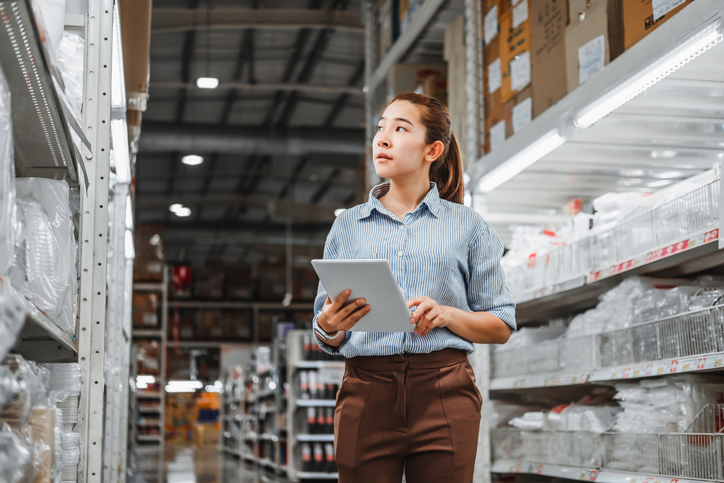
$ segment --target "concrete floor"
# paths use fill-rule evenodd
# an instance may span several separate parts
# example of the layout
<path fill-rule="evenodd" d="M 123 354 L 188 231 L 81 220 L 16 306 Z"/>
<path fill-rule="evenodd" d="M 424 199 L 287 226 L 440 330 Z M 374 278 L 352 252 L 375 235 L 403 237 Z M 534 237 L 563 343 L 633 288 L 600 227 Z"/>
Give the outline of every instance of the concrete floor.
<path fill-rule="evenodd" d="M 203 448 L 172 446 L 167 446 L 162 459 L 159 451 L 148 450 L 138 454 L 136 468 L 133 477 L 128 479 L 128 483 L 285 483 L 289 481 L 245 463 L 234 457 L 223 454 L 214 448 Z"/>

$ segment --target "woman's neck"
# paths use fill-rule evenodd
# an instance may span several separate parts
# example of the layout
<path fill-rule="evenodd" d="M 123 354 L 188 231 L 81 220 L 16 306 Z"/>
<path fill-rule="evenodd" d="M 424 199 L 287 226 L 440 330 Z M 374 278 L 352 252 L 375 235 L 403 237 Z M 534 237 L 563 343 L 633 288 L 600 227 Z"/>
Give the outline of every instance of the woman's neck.
<path fill-rule="evenodd" d="M 406 214 L 414 211 L 419 205 L 428 193 L 430 189 L 430 182 L 428 177 L 414 180 L 390 180 L 390 189 L 380 200 L 384 207 L 390 211 L 402 220 Z"/>

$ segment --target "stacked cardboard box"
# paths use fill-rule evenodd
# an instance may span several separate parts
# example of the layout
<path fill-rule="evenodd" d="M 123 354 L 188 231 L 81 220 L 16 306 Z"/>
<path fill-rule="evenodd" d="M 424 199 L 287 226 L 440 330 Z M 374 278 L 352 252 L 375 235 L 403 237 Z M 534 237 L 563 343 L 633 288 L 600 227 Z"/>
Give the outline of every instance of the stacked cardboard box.
<path fill-rule="evenodd" d="M 692 0 L 657 1 L 651 0 L 625 0 L 623 3 L 623 11 L 624 47 L 626 51 L 693 1 Z"/>
<path fill-rule="evenodd" d="M 159 296 L 155 293 L 142 293 L 134 292 L 132 296 L 132 314 L 133 326 L 137 328 L 146 329 L 158 328 L 159 324 Z"/>
<path fill-rule="evenodd" d="M 466 153 L 467 141 L 467 112 L 468 98 L 466 92 L 466 55 L 464 25 L 464 16 L 461 15 L 445 29 L 444 57 L 448 65 L 448 77 L 447 81 L 448 89 L 448 101 L 447 106 L 450 113 L 453 129 L 456 135 L 462 152 Z M 463 155 L 464 165 L 468 161 Z"/>
<path fill-rule="evenodd" d="M 163 247 L 162 243 L 163 229 L 161 225 L 137 223 L 134 230 L 135 236 L 135 248 L 136 256 L 134 270 L 134 281 L 148 281 L 157 282 L 162 280 L 163 276 Z"/>
<path fill-rule="evenodd" d="M 388 92 L 387 99 L 389 103 L 395 96 L 402 93 L 415 92 L 436 98 L 447 105 L 447 64 L 398 64 L 393 67 L 388 80 Z"/>

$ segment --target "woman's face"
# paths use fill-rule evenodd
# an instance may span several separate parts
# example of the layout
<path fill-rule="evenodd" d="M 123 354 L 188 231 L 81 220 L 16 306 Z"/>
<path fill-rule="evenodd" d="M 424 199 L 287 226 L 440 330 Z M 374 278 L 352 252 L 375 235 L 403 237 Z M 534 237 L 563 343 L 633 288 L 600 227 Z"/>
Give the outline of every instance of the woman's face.
<path fill-rule="evenodd" d="M 418 175 L 423 171 L 427 176 L 431 164 L 441 155 L 444 148 L 442 142 L 438 141 L 430 145 L 426 144 L 425 136 L 426 131 L 420 120 L 419 107 L 407 101 L 395 101 L 386 108 L 378 124 L 377 131 L 373 141 L 373 155 L 375 168 L 378 175 L 383 178 L 403 178 L 412 175 Z"/>

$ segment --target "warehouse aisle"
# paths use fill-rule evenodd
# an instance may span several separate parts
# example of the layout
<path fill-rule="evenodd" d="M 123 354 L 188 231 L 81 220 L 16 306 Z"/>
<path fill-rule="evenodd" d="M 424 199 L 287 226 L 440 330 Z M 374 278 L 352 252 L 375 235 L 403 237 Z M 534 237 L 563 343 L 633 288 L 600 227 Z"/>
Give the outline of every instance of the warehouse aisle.
<path fill-rule="evenodd" d="M 258 468 L 253 468 L 231 456 L 223 454 L 215 448 L 203 448 L 168 446 L 165 450 L 165 455 L 163 463 L 163 483 L 284 483 L 288 480 L 266 473 L 261 473 Z M 143 472 L 138 471 L 133 480 L 136 483 L 157 483 L 159 474 L 153 470 L 152 454 L 146 462 L 139 456 L 138 466 L 144 468 Z"/>

